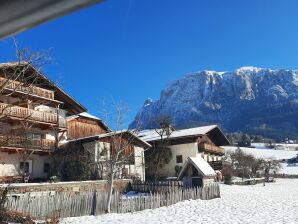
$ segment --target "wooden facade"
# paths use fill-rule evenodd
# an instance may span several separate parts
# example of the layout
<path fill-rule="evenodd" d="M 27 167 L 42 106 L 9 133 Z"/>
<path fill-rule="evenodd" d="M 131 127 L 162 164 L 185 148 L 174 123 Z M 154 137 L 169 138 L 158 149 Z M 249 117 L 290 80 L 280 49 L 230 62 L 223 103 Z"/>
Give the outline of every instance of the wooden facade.
<path fill-rule="evenodd" d="M 28 121 L 46 123 L 54 125 L 56 125 L 60 128 L 65 128 L 67 127 L 66 123 L 66 119 L 62 117 L 58 117 L 57 113 L 45 112 L 34 110 L 19 106 L 13 106 L 8 104 L 2 103 L 0 103 L 0 111 L 1 115 L 5 115 L 12 119 L 25 119 Z"/>
<path fill-rule="evenodd" d="M 42 88 L 35 86 L 23 86 L 21 82 L 14 80 L 10 80 L 6 78 L 0 77 L 0 86 L 5 85 L 5 89 L 6 89 L 9 91 L 14 91 L 24 93 L 30 93 L 31 95 L 35 95 L 41 97 L 52 100 L 54 100 L 54 91 Z"/>
<path fill-rule="evenodd" d="M 24 175 L 24 173 L 29 174 L 33 178 L 44 178 L 46 175 L 44 166 L 48 166 L 55 149 L 58 147 L 59 143 L 64 137 L 67 130 L 67 121 L 65 117 L 84 112 L 85 108 L 72 98 L 56 85 L 31 65 L 23 63 L 8 63 L 6 64 L 0 64 L 0 162 L 0 177 Z"/>
<path fill-rule="evenodd" d="M 53 139 L 57 134 L 67 131 L 67 125 L 66 116 L 71 115 L 75 112 L 73 106 L 78 113 L 86 111 L 85 109 L 73 99 L 33 67 L 28 65 L 12 63 L 0 64 L 0 83 L 1 87 L 0 102 L 1 127 L 0 131 L 2 144 L 9 143 L 9 147 L 13 149 L 12 145 L 16 145 L 16 148 L 22 148 L 22 139 L 26 139 L 27 142 L 31 142 L 28 136 L 35 135 L 30 144 L 26 144 L 26 149 L 29 150 L 43 149 L 47 151 L 53 148 Z M 22 135 L 11 135 L 15 133 L 6 130 L 17 130 Z M 8 139 L 9 135 L 9 142 L 3 142 L 2 139 Z M 24 71 L 22 66 L 28 66 Z M 69 101 L 73 101 L 72 105 L 68 104 Z M 46 137 L 51 135 L 53 136 L 49 139 Z M 31 145 L 33 147 L 27 147 Z"/>
<path fill-rule="evenodd" d="M 62 163 L 69 163 L 71 167 L 82 155 L 89 158 L 92 169 L 92 172 L 97 173 L 99 179 L 106 179 L 108 174 L 107 171 L 108 170 L 106 161 L 114 159 L 116 154 L 117 154 L 119 169 L 115 178 L 139 178 L 143 181 L 145 178 L 144 150 L 150 147 L 151 145 L 143 141 L 129 131 L 118 132 L 110 132 L 72 140 L 61 146 L 60 151 L 62 154 L 61 159 Z M 64 155 L 68 155 L 66 160 Z"/>
<path fill-rule="evenodd" d="M 187 144 L 197 142 L 198 146 L 198 152 L 207 153 L 211 155 L 218 155 L 220 156 L 225 154 L 224 148 L 223 148 L 217 145 L 216 145 L 214 141 L 210 139 L 210 137 L 206 134 L 207 135 L 191 136 L 187 136 L 175 139 L 176 138 L 172 139 L 171 138 L 167 140 L 167 144 L 171 145 L 169 146 Z M 154 140 L 156 141 L 148 141 L 149 143 L 155 147 L 158 146 L 158 145 L 160 141 L 158 140 Z"/>
<path fill-rule="evenodd" d="M 92 119 L 78 115 L 73 119 L 69 119 L 67 123 L 68 129 L 67 136 L 68 134 L 68 139 L 77 139 L 91 136 L 98 135 L 109 132 L 109 130 L 100 120 Z"/>

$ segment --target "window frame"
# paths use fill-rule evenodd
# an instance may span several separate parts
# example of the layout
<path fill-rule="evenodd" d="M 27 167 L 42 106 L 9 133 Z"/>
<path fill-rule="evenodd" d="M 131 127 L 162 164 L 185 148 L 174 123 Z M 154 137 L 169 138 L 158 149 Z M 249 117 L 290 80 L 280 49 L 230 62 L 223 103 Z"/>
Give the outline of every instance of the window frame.
<path fill-rule="evenodd" d="M 176 155 L 176 163 L 178 164 L 179 162 L 179 164 L 183 163 L 183 155 Z"/>

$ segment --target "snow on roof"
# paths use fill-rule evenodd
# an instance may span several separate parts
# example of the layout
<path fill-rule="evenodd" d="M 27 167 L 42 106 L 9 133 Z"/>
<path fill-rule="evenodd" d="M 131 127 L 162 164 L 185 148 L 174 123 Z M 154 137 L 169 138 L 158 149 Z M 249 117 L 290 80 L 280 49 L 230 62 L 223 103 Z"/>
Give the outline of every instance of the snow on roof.
<path fill-rule="evenodd" d="M 69 140 L 65 143 L 72 142 L 83 140 L 94 139 L 92 138 L 100 139 L 106 137 L 111 137 L 111 136 L 120 134 L 127 133 L 131 135 L 138 140 L 148 147 L 151 147 L 151 145 L 147 142 L 143 140 L 134 133 L 128 130 L 129 129 L 123 129 L 125 130 L 120 130 L 118 131 L 105 133 L 97 135 L 89 136 L 76 139 L 70 140 Z"/>
<path fill-rule="evenodd" d="M 82 112 L 84 113 L 80 113 L 79 116 L 80 116 L 93 119 L 97 120 L 101 120 L 101 119 L 97 117 L 86 112 Z"/>
<path fill-rule="evenodd" d="M 82 113 L 74 115 L 67 117 L 68 120 L 71 120 L 79 117 L 83 117 L 92 119 L 101 121 L 101 119 L 97 117 L 86 112 L 82 112 Z"/>
<path fill-rule="evenodd" d="M 210 126 L 205 126 L 193 128 L 177 130 L 173 131 L 169 137 L 169 139 L 179 138 L 183 137 L 192 136 L 202 135 L 206 134 L 213 129 L 219 127 L 216 125 L 208 125 Z M 158 140 L 160 139 L 160 135 L 158 133 L 157 134 L 158 130 L 151 129 L 149 130 L 144 130 L 139 133 L 138 136 L 145 141 L 153 141 Z"/>
<path fill-rule="evenodd" d="M 215 176 L 216 174 L 212 167 L 209 164 L 206 160 L 200 157 L 188 157 L 187 161 L 184 163 L 183 167 L 178 176 L 178 178 L 179 180 L 185 171 L 186 171 L 188 164 L 192 164 L 203 176 Z"/>

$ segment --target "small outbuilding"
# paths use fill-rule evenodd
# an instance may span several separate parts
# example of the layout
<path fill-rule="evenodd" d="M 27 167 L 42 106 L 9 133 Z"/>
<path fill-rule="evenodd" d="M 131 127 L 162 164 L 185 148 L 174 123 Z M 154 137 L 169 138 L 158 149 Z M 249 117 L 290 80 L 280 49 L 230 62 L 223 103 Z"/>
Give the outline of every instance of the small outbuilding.
<path fill-rule="evenodd" d="M 207 161 L 200 157 L 188 157 L 187 161 L 184 163 L 183 167 L 178 176 L 178 180 L 182 180 L 184 188 L 185 187 L 201 187 L 208 184 L 213 183 L 214 183 L 216 176 L 216 174 L 212 167 L 211 167 Z"/>

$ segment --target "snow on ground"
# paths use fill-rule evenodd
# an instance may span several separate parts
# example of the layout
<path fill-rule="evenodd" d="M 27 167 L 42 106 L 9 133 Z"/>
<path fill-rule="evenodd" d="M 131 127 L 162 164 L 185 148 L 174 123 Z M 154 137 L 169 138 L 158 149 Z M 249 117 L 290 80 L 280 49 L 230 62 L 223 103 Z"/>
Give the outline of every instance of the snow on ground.
<path fill-rule="evenodd" d="M 294 175 L 298 175 L 298 163 L 297 165 L 293 164 L 293 165 L 285 163 L 281 163 L 281 166 L 280 171 L 279 169 L 277 173 L 281 174 Z"/>
<path fill-rule="evenodd" d="M 150 223 L 154 224 L 167 223 L 175 224 L 190 223 L 208 223 L 212 224 L 223 223 L 242 223 L 240 224 L 256 223 L 260 224 L 265 223 L 287 223 L 291 224 L 298 223 L 298 192 L 297 187 L 298 183 L 298 179 L 277 179 L 277 183 L 268 183 L 264 188 L 262 184 L 246 186 L 232 186 L 222 185 L 221 190 L 222 198 L 207 201 L 199 200 L 193 200 L 181 202 L 171 206 L 152 210 L 145 210 L 140 212 L 121 214 L 110 214 L 99 216 L 88 216 L 72 218 L 67 218 L 61 221 L 62 224 L 84 224 L 103 223 L 123 224 L 127 223 L 134 224 Z"/>
<path fill-rule="evenodd" d="M 272 149 L 268 149 L 252 148 L 241 147 L 241 148 L 245 153 L 252 154 L 256 157 L 261 158 L 272 158 L 280 160 L 283 159 L 290 159 L 294 157 L 298 154 L 298 151 L 277 150 Z M 237 147 L 229 146 L 224 146 L 224 148 L 226 152 L 230 151 L 234 151 L 238 148 Z"/>
<path fill-rule="evenodd" d="M 251 148 L 241 147 L 241 148 L 245 153 L 254 155 L 255 157 L 260 158 L 271 158 L 280 160 L 285 159 L 290 159 L 297 156 L 298 155 L 298 151 L 278 150 L 271 149 L 257 148 Z M 281 163 L 281 169 L 280 169 L 276 172 L 280 174 L 294 175 L 298 175 L 298 163 L 297 166 L 290 166 L 286 163 Z M 224 146 L 226 152 L 230 151 L 234 152 L 237 148 L 238 147 L 230 146 Z"/>

